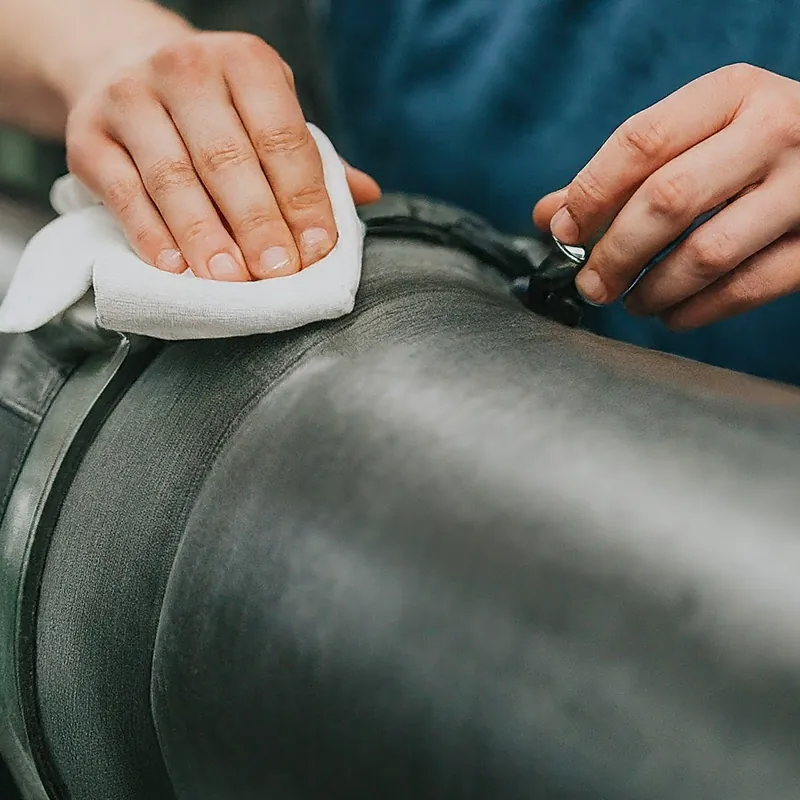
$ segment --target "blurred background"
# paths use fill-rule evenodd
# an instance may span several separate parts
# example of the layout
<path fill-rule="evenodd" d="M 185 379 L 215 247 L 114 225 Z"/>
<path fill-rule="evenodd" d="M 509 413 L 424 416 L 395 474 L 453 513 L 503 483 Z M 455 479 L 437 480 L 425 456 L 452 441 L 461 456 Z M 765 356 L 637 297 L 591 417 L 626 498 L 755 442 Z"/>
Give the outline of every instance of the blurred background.
<path fill-rule="evenodd" d="M 257 34 L 273 45 L 294 70 L 299 94 L 308 118 L 312 121 L 325 124 L 328 105 L 326 99 L 328 91 L 322 67 L 325 59 L 322 31 L 326 0 L 205 0 L 165 0 L 161 4 L 179 12 L 200 28 L 222 30 L 240 30 Z M 21 132 L 0 126 L 0 191 L 20 199 L 27 199 L 37 205 L 46 206 L 49 189 L 54 179 L 66 171 L 64 149 L 60 144 L 41 142 Z"/>

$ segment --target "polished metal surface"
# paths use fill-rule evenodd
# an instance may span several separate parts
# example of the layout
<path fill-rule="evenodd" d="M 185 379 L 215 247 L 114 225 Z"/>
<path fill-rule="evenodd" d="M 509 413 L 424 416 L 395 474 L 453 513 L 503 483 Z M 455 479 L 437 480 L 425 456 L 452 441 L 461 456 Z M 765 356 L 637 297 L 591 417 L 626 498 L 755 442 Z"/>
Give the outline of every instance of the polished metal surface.
<path fill-rule="evenodd" d="M 569 260 L 577 264 L 581 264 L 585 263 L 590 252 L 588 248 L 580 245 L 569 245 L 564 243 L 553 235 L 553 241 L 557 249 Z"/>

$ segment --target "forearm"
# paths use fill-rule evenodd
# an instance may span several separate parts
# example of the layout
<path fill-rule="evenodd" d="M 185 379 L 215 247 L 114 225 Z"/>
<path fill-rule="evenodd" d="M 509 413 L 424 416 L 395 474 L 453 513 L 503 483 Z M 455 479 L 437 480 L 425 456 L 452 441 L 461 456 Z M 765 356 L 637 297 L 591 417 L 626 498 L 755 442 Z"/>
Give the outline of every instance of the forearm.
<path fill-rule="evenodd" d="M 41 135 L 58 138 L 62 136 L 67 112 L 72 103 L 97 80 L 107 79 L 110 74 L 144 57 L 159 46 L 177 38 L 190 28 L 188 24 L 172 13 L 146 0 L 1 0 L 0 5 L 0 121 L 17 125 Z"/>

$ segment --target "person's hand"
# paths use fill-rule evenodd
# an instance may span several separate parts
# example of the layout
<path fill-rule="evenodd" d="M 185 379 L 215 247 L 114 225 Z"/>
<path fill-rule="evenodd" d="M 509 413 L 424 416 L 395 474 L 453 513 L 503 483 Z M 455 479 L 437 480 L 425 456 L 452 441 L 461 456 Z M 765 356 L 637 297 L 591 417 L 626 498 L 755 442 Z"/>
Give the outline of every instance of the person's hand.
<path fill-rule="evenodd" d="M 316 144 L 309 133 L 296 95 L 292 72 L 273 49 L 256 36 L 240 33 L 200 33 L 186 27 L 165 43 L 131 53 L 126 59 L 114 54 L 114 68 L 106 71 L 98 64 L 89 87 L 76 94 L 69 115 L 67 129 L 68 168 L 107 206 L 120 223 L 134 251 L 147 263 L 172 272 L 182 272 L 188 265 L 197 276 L 222 280 L 249 280 L 289 275 L 317 261 L 334 247 L 337 233 Z M 347 166 L 348 180 L 356 203 L 376 200 L 381 191 L 370 177 Z"/>
<path fill-rule="evenodd" d="M 635 315 L 658 315 L 669 326 L 680 331 L 700 327 L 800 290 L 800 83 L 751 66 L 735 64 L 700 78 L 652 107 L 632 117 L 619 128 L 569 186 L 541 200 L 534 211 L 534 221 L 568 244 L 586 243 L 609 225 L 575 282 L 586 299 L 601 304 L 612 302 L 628 289 L 653 257 L 685 231 L 697 217 L 731 198 L 733 202 L 695 230 L 637 283 L 624 302 Z"/>

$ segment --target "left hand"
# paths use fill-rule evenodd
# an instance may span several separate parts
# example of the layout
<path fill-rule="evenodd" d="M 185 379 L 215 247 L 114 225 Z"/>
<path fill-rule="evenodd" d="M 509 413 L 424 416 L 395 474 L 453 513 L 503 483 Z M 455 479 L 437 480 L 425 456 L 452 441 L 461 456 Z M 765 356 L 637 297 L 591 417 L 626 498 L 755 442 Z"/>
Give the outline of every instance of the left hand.
<path fill-rule="evenodd" d="M 696 218 L 728 200 L 733 202 L 698 228 L 642 278 L 624 301 L 630 313 L 657 316 L 675 330 L 693 329 L 738 314 L 800 290 L 800 83 L 748 65 L 733 65 L 701 77 L 623 124 L 567 187 L 540 200 L 534 211 L 534 221 L 569 245 L 586 242 L 608 226 L 575 283 L 588 300 L 605 305 L 618 299 L 634 282 L 651 259 L 684 232 Z"/>

